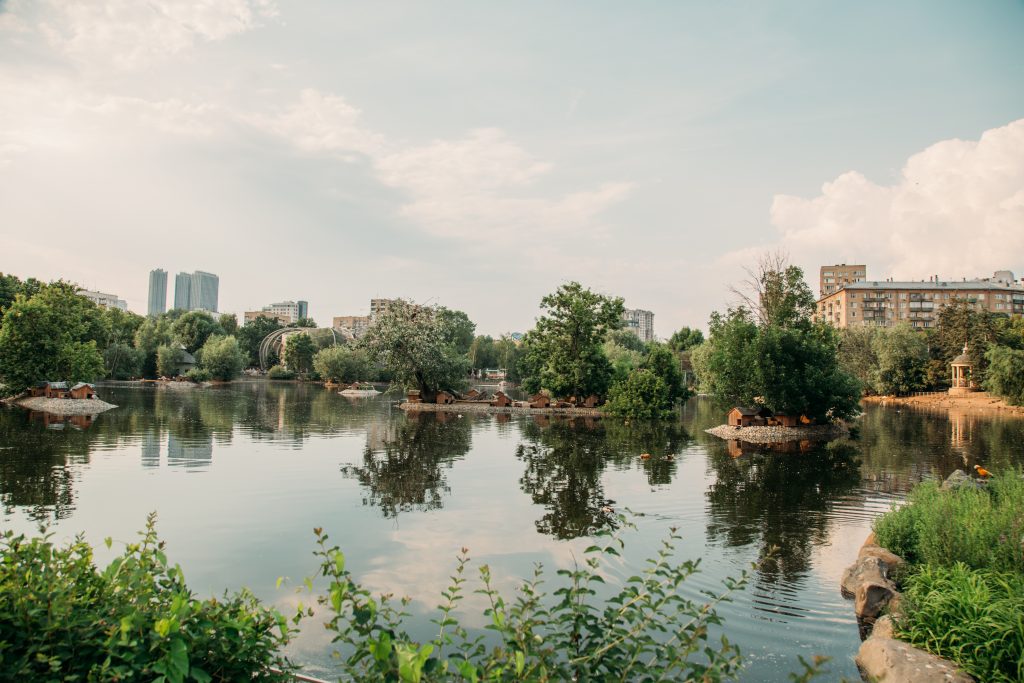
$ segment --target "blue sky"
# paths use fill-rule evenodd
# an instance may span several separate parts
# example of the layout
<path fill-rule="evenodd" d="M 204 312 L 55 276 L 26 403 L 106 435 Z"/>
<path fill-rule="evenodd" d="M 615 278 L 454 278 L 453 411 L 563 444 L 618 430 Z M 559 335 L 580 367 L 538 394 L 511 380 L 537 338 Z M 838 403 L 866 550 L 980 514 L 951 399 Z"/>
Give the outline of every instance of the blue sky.
<path fill-rule="evenodd" d="M 221 275 L 221 309 L 239 313 L 280 299 L 308 299 L 313 317 L 365 313 L 371 296 L 403 296 L 466 310 L 485 334 L 530 328 L 542 296 L 570 278 L 655 312 L 656 334 L 667 336 L 680 325 L 705 326 L 709 312 L 729 305 L 729 287 L 764 250 L 785 249 L 815 285 L 819 264 L 865 261 L 873 278 L 975 277 L 1002 268 L 1024 271 L 1024 2 L 701 3 L 364 3 L 225 0 L 218 2 L 99 0 L 78 4 L 8 0 L 0 5 L 0 204 L 3 208 L 0 271 L 65 279 L 118 295 L 143 312 L 149 269 L 212 271 Z"/>

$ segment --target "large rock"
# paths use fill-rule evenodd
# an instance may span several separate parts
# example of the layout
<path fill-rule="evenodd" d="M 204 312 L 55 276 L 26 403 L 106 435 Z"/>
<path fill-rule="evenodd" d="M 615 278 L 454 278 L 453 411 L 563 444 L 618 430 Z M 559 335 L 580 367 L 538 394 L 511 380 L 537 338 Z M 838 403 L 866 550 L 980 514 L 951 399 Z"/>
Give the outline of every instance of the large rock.
<path fill-rule="evenodd" d="M 888 579 L 888 569 L 884 562 L 877 557 L 868 556 L 860 558 L 853 564 L 846 568 L 841 580 L 841 586 L 843 594 L 848 597 L 854 596 L 859 585 L 869 580 L 882 579 Z"/>
<path fill-rule="evenodd" d="M 867 580 L 859 584 L 855 592 L 855 612 L 858 617 L 865 619 L 876 619 L 889 604 L 891 600 L 898 595 L 895 584 L 887 579 L 879 577 Z"/>
<path fill-rule="evenodd" d="M 982 485 L 976 480 L 960 469 L 958 469 L 951 473 L 940 487 L 943 490 L 956 490 L 965 487 L 980 489 Z"/>
<path fill-rule="evenodd" d="M 890 638 L 872 637 L 863 642 L 855 660 L 864 680 L 880 683 L 973 683 L 974 679 L 958 669 L 951 662 L 925 652 L 905 643 Z"/>
<path fill-rule="evenodd" d="M 905 562 L 901 557 L 882 547 L 874 544 L 870 545 L 865 544 L 859 551 L 858 559 L 862 560 L 866 558 L 871 557 L 878 559 L 885 567 L 885 574 L 886 578 L 891 578 L 904 566 Z"/>
<path fill-rule="evenodd" d="M 871 632 L 871 637 L 894 639 L 895 635 L 894 623 L 891 616 L 887 614 L 878 618 L 874 623 Z"/>

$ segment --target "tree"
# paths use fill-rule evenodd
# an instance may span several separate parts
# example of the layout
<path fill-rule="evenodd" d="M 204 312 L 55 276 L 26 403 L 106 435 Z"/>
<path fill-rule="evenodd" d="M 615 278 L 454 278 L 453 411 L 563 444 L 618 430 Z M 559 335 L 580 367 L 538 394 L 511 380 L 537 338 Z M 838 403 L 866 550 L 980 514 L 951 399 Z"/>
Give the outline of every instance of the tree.
<path fill-rule="evenodd" d="M 232 336 L 227 335 L 210 337 L 203 346 L 199 354 L 199 366 L 210 374 L 213 379 L 225 381 L 233 379 L 239 375 L 245 364 L 245 354 L 239 347 L 237 339 Z"/>
<path fill-rule="evenodd" d="M 269 334 L 283 327 L 276 319 L 261 315 L 245 323 L 238 331 L 237 336 L 240 347 L 247 356 L 247 364 L 258 364 L 260 343 Z"/>
<path fill-rule="evenodd" d="M 704 342 L 704 336 L 701 330 L 696 328 L 683 327 L 676 331 L 667 342 L 670 349 L 678 353 L 682 353 L 688 351 Z"/>
<path fill-rule="evenodd" d="M 117 380 L 125 380 L 138 377 L 142 369 L 143 353 L 129 344 L 122 342 L 116 342 L 109 345 L 103 352 L 103 359 L 106 370 L 106 377 Z"/>
<path fill-rule="evenodd" d="M 23 282 L 17 277 L 13 275 L 0 273 L 0 318 L 2 318 L 3 312 L 11 306 L 15 300 L 18 294 L 22 294 L 27 300 L 40 291 L 44 284 L 33 278 L 29 278 Z"/>
<path fill-rule="evenodd" d="M 787 255 L 781 251 L 763 255 L 754 269 L 747 269 L 748 278 L 738 287 L 733 287 L 732 291 L 740 300 L 741 307 L 751 312 L 757 323 L 762 326 L 788 327 L 810 319 L 816 312 L 816 300 L 812 291 L 805 281 L 802 269 L 789 264 Z"/>
<path fill-rule="evenodd" d="M 219 316 L 217 322 L 221 329 L 225 334 L 233 336 L 237 335 L 239 327 L 237 316 L 233 314 L 224 313 Z"/>
<path fill-rule="evenodd" d="M 677 355 L 671 351 L 667 345 L 655 342 L 651 344 L 646 358 L 642 361 L 641 368 L 650 370 L 654 375 L 662 380 L 666 387 L 671 405 L 680 400 L 685 400 L 690 395 L 684 383 Z"/>
<path fill-rule="evenodd" d="M 283 360 L 288 369 L 297 373 L 309 372 L 312 368 L 313 357 L 316 350 L 313 341 L 307 333 L 294 333 L 287 336 L 284 349 Z"/>
<path fill-rule="evenodd" d="M 393 375 L 395 381 L 409 387 L 418 388 L 424 401 L 433 402 L 439 389 L 454 389 L 463 385 L 469 364 L 464 351 L 459 351 L 455 343 L 463 336 L 458 328 L 463 327 L 463 323 L 444 309 L 417 305 L 402 299 L 396 299 L 377 319 L 360 340 L 360 346 L 366 350 L 371 361 L 382 366 Z"/>
<path fill-rule="evenodd" d="M 458 353 L 467 354 L 473 341 L 476 326 L 463 311 L 448 309 L 444 307 L 437 307 L 437 314 L 441 319 L 445 334 L 445 341 L 453 346 Z"/>
<path fill-rule="evenodd" d="M 606 410 L 613 415 L 642 419 L 664 419 L 671 416 L 674 403 L 668 386 L 664 380 L 650 369 L 643 368 L 632 371 L 626 380 L 612 385 Z"/>
<path fill-rule="evenodd" d="M 183 351 L 179 347 L 170 345 L 160 345 L 156 351 L 156 371 L 162 377 L 173 377 L 179 375 L 178 371 L 184 357 Z"/>
<path fill-rule="evenodd" d="M 212 335 L 223 334 L 223 331 L 210 314 L 204 311 L 189 311 L 176 320 L 173 325 L 174 338 L 179 342 L 191 353 L 196 353 Z"/>
<path fill-rule="evenodd" d="M 472 368 L 480 370 L 494 367 L 498 362 L 498 356 L 494 341 L 492 337 L 486 335 L 484 336 L 478 336 L 473 339 L 467 354 Z"/>
<path fill-rule="evenodd" d="M 19 391 L 41 380 L 61 380 L 70 382 L 93 381 L 104 374 L 104 366 L 98 343 L 104 343 L 108 335 L 100 309 L 95 304 L 77 295 L 77 287 L 63 282 L 57 282 L 43 287 L 29 299 L 23 294 L 18 294 L 5 313 L 0 328 L 0 377 L 9 390 Z"/>
<path fill-rule="evenodd" d="M 854 326 L 841 330 L 839 337 L 839 361 L 841 366 L 858 380 L 865 389 L 874 391 L 876 372 L 878 368 L 878 357 L 874 340 L 882 333 L 882 328 L 867 326 Z"/>
<path fill-rule="evenodd" d="M 921 335 L 907 324 L 901 324 L 875 335 L 872 342 L 873 350 L 877 359 L 877 366 L 873 372 L 872 385 L 876 392 L 883 395 L 902 394 L 923 390 L 925 385 L 928 360 L 928 347 Z"/>
<path fill-rule="evenodd" d="M 610 339 L 603 344 L 603 351 L 611 365 L 612 371 L 611 384 L 623 381 L 636 369 L 640 366 L 644 359 L 644 354 L 639 351 L 630 349 L 619 345 Z"/>
<path fill-rule="evenodd" d="M 350 383 L 369 379 L 372 375 L 373 369 L 365 350 L 339 346 L 324 348 L 316 353 L 313 359 L 313 368 L 322 379 L 334 382 L 341 382 Z"/>
<path fill-rule="evenodd" d="M 624 300 L 595 293 L 576 282 L 570 282 L 542 299 L 541 308 L 546 312 L 538 319 L 535 330 L 530 334 L 530 352 L 538 372 L 537 383 L 555 396 L 586 396 L 592 394 L 605 396 L 612 378 L 612 368 L 602 346 L 608 333 L 621 327 Z"/>
<path fill-rule="evenodd" d="M 1009 403 L 1015 405 L 1024 405 L 1024 351 L 1003 346 L 993 346 L 985 353 L 989 365 L 984 384 L 986 390 L 1004 398 Z"/>
<path fill-rule="evenodd" d="M 303 317 L 288 325 L 289 327 L 304 328 L 316 328 L 318 327 L 314 319 L 307 317 Z"/>
<path fill-rule="evenodd" d="M 495 352 L 497 359 L 497 365 L 506 371 L 506 376 L 509 381 L 517 382 L 521 380 L 521 375 L 519 367 L 519 361 L 522 355 L 521 347 L 508 335 L 502 335 L 495 343 Z"/>
<path fill-rule="evenodd" d="M 965 342 L 973 364 L 972 376 L 981 383 L 984 379 L 988 361 L 985 354 L 991 344 L 997 342 L 997 328 L 994 315 L 986 311 L 978 310 L 968 301 L 958 300 L 941 308 L 938 313 L 934 338 L 939 356 L 948 370 L 948 363 L 962 352 Z"/>
<path fill-rule="evenodd" d="M 141 372 L 144 377 L 151 378 L 160 375 L 158 368 L 158 349 L 162 346 L 170 346 L 173 341 L 172 321 L 164 315 L 154 318 L 147 318 L 140 326 L 136 332 L 134 338 L 135 347 L 141 353 Z"/>
<path fill-rule="evenodd" d="M 616 329 L 608 333 L 608 341 L 628 350 L 638 352 L 643 352 L 647 349 L 645 343 L 641 340 L 637 334 L 627 329 Z"/>

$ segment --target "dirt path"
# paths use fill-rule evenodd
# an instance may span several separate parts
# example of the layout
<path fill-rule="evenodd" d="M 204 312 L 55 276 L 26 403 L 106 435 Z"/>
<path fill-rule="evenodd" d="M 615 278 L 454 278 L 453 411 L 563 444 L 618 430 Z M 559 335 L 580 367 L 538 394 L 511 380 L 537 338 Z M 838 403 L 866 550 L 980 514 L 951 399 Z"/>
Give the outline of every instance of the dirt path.
<path fill-rule="evenodd" d="M 944 393 L 925 394 L 916 396 L 897 397 L 889 396 L 880 396 L 865 397 L 862 402 L 871 404 L 919 407 L 924 408 L 950 410 L 980 414 L 994 414 L 1024 418 L 1024 406 L 1011 406 L 1001 399 L 984 392 L 976 392 L 971 394 L 954 396 Z"/>

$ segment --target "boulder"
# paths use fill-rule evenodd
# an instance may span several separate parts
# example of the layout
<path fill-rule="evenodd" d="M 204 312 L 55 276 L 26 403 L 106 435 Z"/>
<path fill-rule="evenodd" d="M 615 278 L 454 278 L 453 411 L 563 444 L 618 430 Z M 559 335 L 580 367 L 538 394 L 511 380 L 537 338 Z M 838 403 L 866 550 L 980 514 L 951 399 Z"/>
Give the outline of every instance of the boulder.
<path fill-rule="evenodd" d="M 972 683 L 974 679 L 958 669 L 950 662 L 905 643 L 887 637 L 871 637 L 863 642 L 855 660 L 864 680 L 882 683 Z"/>
<path fill-rule="evenodd" d="M 956 469 L 946 479 L 941 486 L 941 490 L 956 490 L 965 487 L 980 489 L 982 485 L 976 480 L 960 469 Z"/>
<path fill-rule="evenodd" d="M 885 574 L 886 578 L 890 578 L 900 569 L 904 566 L 905 562 L 901 557 L 882 547 L 877 545 L 863 545 L 859 552 L 858 559 L 861 560 L 870 557 L 876 558 L 885 566 L 886 572 Z"/>
<path fill-rule="evenodd" d="M 891 616 L 887 614 L 880 617 L 874 622 L 871 632 L 871 637 L 894 639 L 895 635 L 894 623 Z"/>
<path fill-rule="evenodd" d="M 874 619 L 880 615 L 894 597 L 898 595 L 895 584 L 884 578 L 879 577 L 866 580 L 858 585 L 855 592 L 855 612 L 858 617 L 866 619 Z"/>
<path fill-rule="evenodd" d="M 841 580 L 841 586 L 843 594 L 848 597 L 855 595 L 858 586 L 867 580 L 878 579 L 884 580 L 888 578 L 887 567 L 878 557 L 868 556 L 859 559 L 845 570 Z"/>

